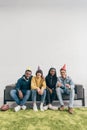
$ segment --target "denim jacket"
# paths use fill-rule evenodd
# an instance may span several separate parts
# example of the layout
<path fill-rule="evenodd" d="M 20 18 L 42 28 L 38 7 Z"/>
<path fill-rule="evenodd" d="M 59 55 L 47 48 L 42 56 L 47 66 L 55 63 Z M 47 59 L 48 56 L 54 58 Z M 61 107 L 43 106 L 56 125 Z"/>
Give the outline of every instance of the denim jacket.
<path fill-rule="evenodd" d="M 69 84 L 70 86 L 70 88 L 74 88 L 75 86 L 72 80 L 68 75 L 65 79 L 61 77 L 58 77 L 58 79 L 57 84 L 59 82 L 62 84 L 61 88 L 63 89 L 67 89 L 66 84 Z M 57 86 L 57 85 L 56 84 L 56 86 Z"/>

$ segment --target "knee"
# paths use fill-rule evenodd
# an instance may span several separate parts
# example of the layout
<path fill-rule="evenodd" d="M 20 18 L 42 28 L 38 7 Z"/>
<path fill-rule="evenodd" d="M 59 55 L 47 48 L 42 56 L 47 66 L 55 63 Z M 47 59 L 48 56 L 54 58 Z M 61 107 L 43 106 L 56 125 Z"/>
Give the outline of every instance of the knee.
<path fill-rule="evenodd" d="M 31 90 L 32 92 L 32 94 L 36 94 L 36 90 Z"/>
<path fill-rule="evenodd" d="M 46 94 L 48 95 L 50 93 L 48 89 L 46 89 Z"/>
<path fill-rule="evenodd" d="M 11 90 L 10 93 L 11 97 L 12 96 L 16 93 L 16 90 Z"/>
<path fill-rule="evenodd" d="M 71 88 L 70 91 L 70 95 L 71 95 L 75 96 L 75 92 L 74 88 Z"/>
<path fill-rule="evenodd" d="M 27 90 L 26 95 L 29 95 L 31 92 L 31 90 Z"/>
<path fill-rule="evenodd" d="M 58 93 L 61 92 L 61 88 L 59 87 L 57 88 L 56 89 L 57 94 Z"/>
<path fill-rule="evenodd" d="M 71 88 L 70 90 L 71 92 L 75 92 L 74 88 Z"/>
<path fill-rule="evenodd" d="M 43 94 L 46 95 L 46 90 L 44 90 Z"/>

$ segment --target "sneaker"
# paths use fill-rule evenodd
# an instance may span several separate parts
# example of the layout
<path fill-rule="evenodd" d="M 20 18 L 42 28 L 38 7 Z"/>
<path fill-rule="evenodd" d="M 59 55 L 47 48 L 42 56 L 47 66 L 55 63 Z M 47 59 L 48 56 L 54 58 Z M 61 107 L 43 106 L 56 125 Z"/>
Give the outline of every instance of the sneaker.
<path fill-rule="evenodd" d="M 45 110 L 49 109 L 48 108 L 48 105 L 47 105 L 42 108 Z"/>
<path fill-rule="evenodd" d="M 15 107 L 14 110 L 16 112 L 18 112 L 21 108 L 21 106 L 19 105 Z"/>
<path fill-rule="evenodd" d="M 58 109 L 61 111 L 65 110 L 64 109 L 64 105 L 60 105 L 62 106 Z"/>
<path fill-rule="evenodd" d="M 27 107 L 24 105 L 22 106 L 21 107 L 22 110 L 26 110 Z"/>
<path fill-rule="evenodd" d="M 35 103 L 33 106 L 33 110 L 36 111 L 38 111 L 37 106 Z"/>
<path fill-rule="evenodd" d="M 68 108 L 68 112 L 71 114 L 73 114 L 73 108 Z"/>
<path fill-rule="evenodd" d="M 49 109 L 54 110 L 58 110 L 58 107 L 54 106 L 53 106 L 50 104 L 48 105 Z"/>
<path fill-rule="evenodd" d="M 44 108 L 42 103 L 40 106 L 40 110 L 43 111 L 44 111 Z"/>
<path fill-rule="evenodd" d="M 58 107 L 54 106 L 52 106 L 52 110 L 58 110 Z"/>

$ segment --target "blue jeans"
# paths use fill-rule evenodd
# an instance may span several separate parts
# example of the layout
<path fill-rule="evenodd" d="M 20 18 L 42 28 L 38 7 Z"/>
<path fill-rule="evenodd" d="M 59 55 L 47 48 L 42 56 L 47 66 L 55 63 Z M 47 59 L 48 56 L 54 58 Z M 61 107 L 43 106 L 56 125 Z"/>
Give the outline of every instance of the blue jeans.
<path fill-rule="evenodd" d="M 70 96 L 69 99 L 69 107 L 72 108 L 73 106 L 75 93 L 74 88 L 68 89 L 63 89 L 59 87 L 57 89 L 56 87 L 57 96 L 61 105 L 64 105 L 62 97 L 62 94 L 66 94 Z"/>
<path fill-rule="evenodd" d="M 36 103 L 37 93 L 37 91 L 36 90 L 32 90 L 32 99 L 33 103 Z M 41 103 L 44 103 L 46 95 L 46 91 L 45 89 L 42 95 L 40 95 L 41 97 Z"/>
<path fill-rule="evenodd" d="M 25 95 L 24 95 L 23 99 L 20 99 L 18 95 L 17 90 L 11 90 L 10 93 L 11 97 L 15 100 L 13 101 L 16 101 L 17 104 L 22 106 L 23 105 L 26 103 L 30 96 L 31 92 L 31 90 L 27 90 Z"/>

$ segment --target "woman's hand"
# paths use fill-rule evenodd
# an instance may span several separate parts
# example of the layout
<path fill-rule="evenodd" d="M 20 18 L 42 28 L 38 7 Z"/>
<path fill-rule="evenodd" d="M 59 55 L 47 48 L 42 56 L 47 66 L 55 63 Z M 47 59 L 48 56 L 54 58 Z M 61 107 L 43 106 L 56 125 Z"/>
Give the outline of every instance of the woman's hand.
<path fill-rule="evenodd" d="M 39 95 L 43 95 L 43 93 L 44 89 L 42 87 L 41 89 L 37 89 L 39 90 L 37 91 Z"/>
<path fill-rule="evenodd" d="M 40 91 L 40 94 L 43 95 L 44 90 L 43 87 Z"/>
<path fill-rule="evenodd" d="M 47 85 L 47 88 L 52 95 L 53 90 L 52 92 L 52 88 L 51 90 Z"/>
<path fill-rule="evenodd" d="M 52 89 L 49 88 L 49 91 L 52 95 Z"/>
<path fill-rule="evenodd" d="M 40 88 L 38 88 L 36 89 L 38 93 L 40 92 Z"/>

